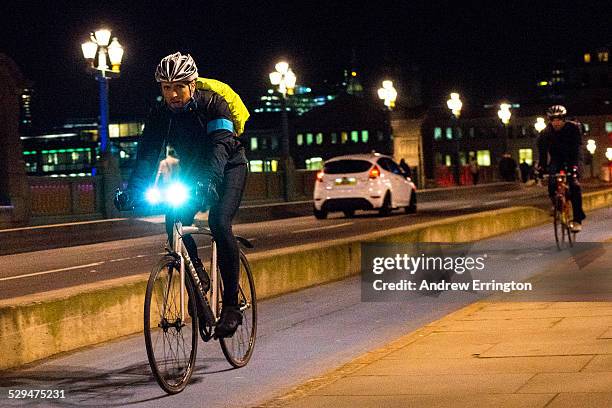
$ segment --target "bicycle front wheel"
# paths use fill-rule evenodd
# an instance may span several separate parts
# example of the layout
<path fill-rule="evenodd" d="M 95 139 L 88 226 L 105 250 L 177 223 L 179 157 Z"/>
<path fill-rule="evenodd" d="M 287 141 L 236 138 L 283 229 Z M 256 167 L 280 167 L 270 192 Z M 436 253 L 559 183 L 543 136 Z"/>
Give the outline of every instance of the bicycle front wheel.
<path fill-rule="evenodd" d="M 238 304 L 242 313 L 243 320 L 236 332 L 232 337 L 220 339 L 221 348 L 227 360 L 233 367 L 238 368 L 245 366 L 250 359 L 254 348 L 256 336 L 257 322 L 257 305 L 255 288 L 253 276 L 247 258 L 241 250 L 240 255 L 240 269 L 238 295 Z"/>
<path fill-rule="evenodd" d="M 190 379 L 193 372 L 197 352 L 198 332 L 198 323 L 195 302 L 188 302 L 185 297 L 185 320 L 181 320 L 180 292 L 181 288 L 180 265 L 173 257 L 165 256 L 155 267 L 152 271 L 148 283 L 145 297 L 144 312 L 144 335 L 148 359 L 153 375 L 162 389 L 171 395 L 181 392 L 186 386 Z M 186 287 L 188 297 L 194 300 L 194 288 L 187 278 Z"/>

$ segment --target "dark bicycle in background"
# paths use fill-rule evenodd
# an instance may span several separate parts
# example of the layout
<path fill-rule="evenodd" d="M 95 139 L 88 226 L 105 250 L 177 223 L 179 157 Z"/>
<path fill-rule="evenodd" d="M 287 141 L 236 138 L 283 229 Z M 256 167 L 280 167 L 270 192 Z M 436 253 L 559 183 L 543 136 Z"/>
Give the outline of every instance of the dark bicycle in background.
<path fill-rule="evenodd" d="M 568 177 L 576 177 L 574 173 L 561 170 L 557 174 L 547 177 L 555 177 L 556 181 L 556 185 L 555 194 L 553 198 L 553 223 L 556 245 L 559 250 L 572 247 L 576 239 L 576 234 L 573 230 L 572 225 L 573 214 L 568 181 Z"/>

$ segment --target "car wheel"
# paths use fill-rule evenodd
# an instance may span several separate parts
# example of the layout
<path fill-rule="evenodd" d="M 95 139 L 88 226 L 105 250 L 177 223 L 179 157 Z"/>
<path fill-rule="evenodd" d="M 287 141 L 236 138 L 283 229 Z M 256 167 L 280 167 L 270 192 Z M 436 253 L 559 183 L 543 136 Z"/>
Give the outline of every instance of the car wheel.
<path fill-rule="evenodd" d="M 405 207 L 405 212 L 408 214 L 412 214 L 416 213 L 417 209 L 417 201 L 416 192 L 412 191 L 409 206 Z"/>
<path fill-rule="evenodd" d="M 344 210 L 343 212 L 346 218 L 350 218 L 354 217 L 355 213 L 355 210 Z"/>
<path fill-rule="evenodd" d="M 380 209 L 379 210 L 379 214 L 382 216 L 388 216 L 390 215 L 392 210 L 391 203 L 391 193 L 387 192 L 384 199 L 383 203 Z"/>
<path fill-rule="evenodd" d="M 319 220 L 325 219 L 327 218 L 328 212 L 323 210 L 318 210 L 315 208 L 313 208 L 313 213 L 316 219 L 321 219 Z"/>

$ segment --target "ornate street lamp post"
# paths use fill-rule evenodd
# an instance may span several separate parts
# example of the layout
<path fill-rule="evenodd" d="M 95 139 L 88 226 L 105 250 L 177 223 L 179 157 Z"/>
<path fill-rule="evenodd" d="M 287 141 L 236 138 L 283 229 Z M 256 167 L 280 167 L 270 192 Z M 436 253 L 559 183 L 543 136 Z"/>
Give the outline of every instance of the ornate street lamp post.
<path fill-rule="evenodd" d="M 100 150 L 101 154 L 106 153 L 108 146 L 108 80 L 111 78 L 117 78 L 120 73 L 120 67 L 124 52 L 123 48 L 119 43 L 115 36 L 110 43 L 111 33 L 108 29 L 102 29 L 91 34 L 90 40 L 81 45 L 83 54 L 85 58 L 89 63 L 89 67 L 99 84 L 100 100 L 100 113 L 99 128 Z M 107 55 L 111 65 L 110 69 L 107 63 Z M 97 54 L 97 67 L 95 64 Z"/>
<path fill-rule="evenodd" d="M 112 216 L 112 193 L 118 184 L 118 170 L 112 164 L 112 157 L 109 151 L 109 134 L 108 127 L 109 123 L 108 88 L 108 79 L 119 77 L 124 50 L 115 36 L 111 41 L 111 31 L 106 29 L 100 29 L 90 35 L 90 40 L 81 45 L 83 56 L 87 60 L 89 69 L 99 84 L 99 95 L 100 117 L 98 123 L 100 147 L 102 182 L 102 211 L 107 218 Z M 110 68 L 107 63 L 107 56 L 111 66 Z"/>
<path fill-rule="evenodd" d="M 454 168 L 454 177 L 456 185 L 459 186 L 460 184 L 460 171 L 461 167 L 460 158 L 460 141 L 459 120 L 461 113 L 462 106 L 463 104 L 458 93 L 454 92 L 450 94 L 450 99 L 447 100 L 447 106 L 451 111 L 453 119 L 453 130 L 455 141 L 455 155 L 454 159 L 455 163 Z"/>
<path fill-rule="evenodd" d="M 538 134 L 546 128 L 546 126 L 545 119 L 541 117 L 537 117 L 536 120 L 536 124 L 535 122 L 534 127 L 538 133 Z"/>
<path fill-rule="evenodd" d="M 507 153 L 508 146 L 507 145 L 508 141 L 509 133 L 508 125 L 512 114 L 510 110 L 512 105 L 508 103 L 501 103 L 500 108 L 497 113 L 501 121 L 504 128 L 504 133 L 503 154 Z"/>
<path fill-rule="evenodd" d="M 282 94 L 281 103 L 282 136 L 281 143 L 281 164 L 283 172 L 283 192 L 285 201 L 290 201 L 293 197 L 294 192 L 293 185 L 293 178 L 295 174 L 294 164 L 290 155 L 289 146 L 289 127 L 287 107 L 287 95 L 292 95 L 296 84 L 296 76 L 289 66 L 287 62 L 282 61 L 275 64 L 275 71 L 269 74 L 270 81 L 272 85 L 278 86 L 278 91 Z"/>
<path fill-rule="evenodd" d="M 397 98 L 397 91 L 393 86 L 393 82 L 389 80 L 384 80 L 382 83 L 382 87 L 378 89 L 378 94 L 379 98 L 383 100 L 385 106 L 391 111 L 395 106 L 395 102 Z"/>
<path fill-rule="evenodd" d="M 589 153 L 590 157 L 589 156 L 590 162 L 591 178 L 594 178 L 594 154 L 596 150 L 596 144 L 595 140 L 591 139 L 590 138 L 587 142 L 586 148 Z"/>

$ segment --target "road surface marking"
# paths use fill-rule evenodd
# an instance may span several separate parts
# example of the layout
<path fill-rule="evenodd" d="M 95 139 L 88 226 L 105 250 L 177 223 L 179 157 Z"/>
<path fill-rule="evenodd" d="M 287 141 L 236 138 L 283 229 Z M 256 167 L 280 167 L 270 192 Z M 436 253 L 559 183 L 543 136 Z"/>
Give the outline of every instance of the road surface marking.
<path fill-rule="evenodd" d="M 5 281 L 12 280 L 29 277 L 44 275 L 53 273 L 66 271 L 78 269 L 87 268 L 104 264 L 106 262 L 105 261 L 99 262 L 89 264 L 76 266 L 57 269 L 47 271 L 39 272 L 34 273 L 8 277 L 4 278 L 0 278 L 0 281 Z"/>
<path fill-rule="evenodd" d="M 71 223 L 55 224 L 43 225 L 24 227 L 9 229 L 4 229 L 0 230 L 0 233 L 10 232 L 21 231 L 36 229 L 52 228 L 56 227 L 81 225 L 92 224 L 106 222 L 113 222 L 125 220 L 128 218 L 116 218 L 114 219 L 95 220 L 89 221 L 75 222 Z"/>
<path fill-rule="evenodd" d="M 489 201 L 482 204 L 486 205 L 499 204 L 508 202 L 511 200 L 509 199 L 502 199 L 500 200 Z"/>
<path fill-rule="evenodd" d="M 346 223 L 339 224 L 323 227 L 319 227 L 304 229 L 293 231 L 291 232 L 294 234 L 304 232 L 315 231 L 319 230 L 328 229 L 338 228 L 344 226 L 352 225 L 355 223 L 353 222 L 348 222 Z"/>
<path fill-rule="evenodd" d="M 127 258 L 123 258 L 113 259 L 108 262 L 118 262 L 133 259 L 130 257 L 125 257 Z"/>

